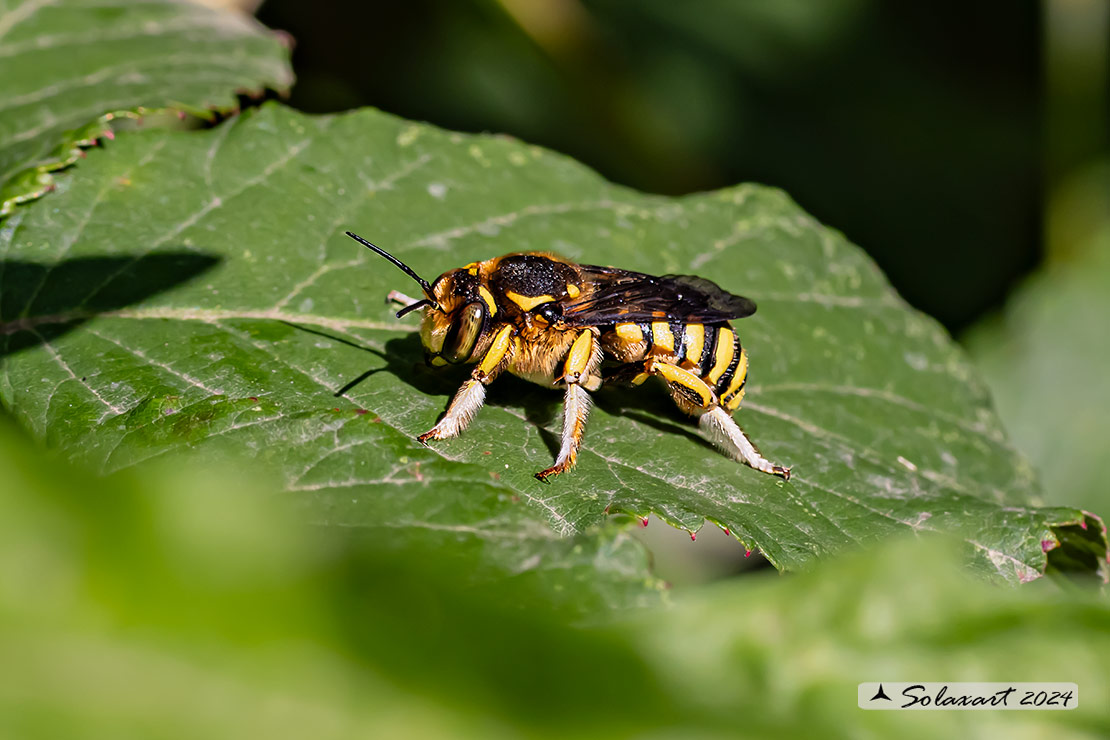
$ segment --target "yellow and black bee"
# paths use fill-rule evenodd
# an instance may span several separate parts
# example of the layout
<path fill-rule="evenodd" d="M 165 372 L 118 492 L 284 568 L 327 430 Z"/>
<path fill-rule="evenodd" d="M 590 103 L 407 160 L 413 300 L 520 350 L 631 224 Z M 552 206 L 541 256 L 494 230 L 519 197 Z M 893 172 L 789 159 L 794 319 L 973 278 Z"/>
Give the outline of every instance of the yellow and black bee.
<path fill-rule="evenodd" d="M 663 377 L 678 408 L 698 418 L 700 427 L 728 454 L 756 469 L 788 479 L 791 470 L 765 460 L 730 415 L 740 405 L 748 372 L 748 357 L 728 321 L 752 315 L 757 308 L 752 300 L 728 293 L 704 278 L 681 275 L 655 276 L 608 267 L 575 264 L 553 254 L 535 252 L 510 254 L 446 272 L 430 284 L 393 256 L 351 232 L 346 234 L 393 263 L 421 285 L 424 297 L 417 300 L 394 291 L 388 297 L 403 306 L 396 317 L 424 308 L 421 338 L 430 365 L 478 363 L 471 376 L 457 392 L 439 423 L 418 438 L 421 443 L 458 436 L 484 403 L 485 389 L 503 370 L 546 387 L 565 387 L 564 417 L 561 449 L 554 466 L 535 474 L 541 482 L 574 466 L 591 402 L 587 391 L 596 391 L 604 383 L 628 381 L 637 386 L 654 374 Z"/>

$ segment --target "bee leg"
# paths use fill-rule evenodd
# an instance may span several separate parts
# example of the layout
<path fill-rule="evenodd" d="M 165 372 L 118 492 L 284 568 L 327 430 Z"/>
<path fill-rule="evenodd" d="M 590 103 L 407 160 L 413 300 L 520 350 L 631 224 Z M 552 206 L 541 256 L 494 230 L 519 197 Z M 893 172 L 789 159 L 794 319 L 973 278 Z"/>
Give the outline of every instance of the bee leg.
<path fill-rule="evenodd" d="M 484 403 L 485 389 L 498 375 L 507 362 L 512 344 L 513 331 L 511 326 L 505 325 L 496 333 L 489 349 L 469 378 L 456 393 L 441 420 L 430 430 L 418 436 L 417 440 L 426 445 L 429 440 L 439 440 L 456 436 L 465 429 Z"/>
<path fill-rule="evenodd" d="M 418 436 L 417 440 L 426 446 L 430 440 L 438 440 L 450 438 L 456 436 L 465 429 L 484 403 L 485 393 L 485 383 L 481 380 L 472 377 L 464 382 L 453 398 L 441 420 L 430 430 Z"/>
<path fill-rule="evenodd" d="M 563 380 L 566 384 L 561 450 L 553 466 L 534 475 L 539 480 L 547 483 L 549 477 L 562 473 L 574 466 L 584 433 L 591 402 L 587 388 L 597 389 L 601 380 L 595 375 L 602 358 L 601 350 L 594 331 L 588 330 L 582 332 L 575 340 L 564 362 Z"/>
<path fill-rule="evenodd" d="M 706 382 L 693 373 L 680 367 L 650 358 L 644 362 L 644 373 L 660 375 L 666 380 L 677 405 L 685 411 L 698 417 L 700 427 L 715 444 L 727 454 L 757 470 L 789 479 L 790 469 L 772 463 L 763 457 L 735 421 L 729 412 L 720 406 L 716 393 Z"/>
<path fill-rule="evenodd" d="M 764 458 L 728 412 L 720 406 L 715 405 L 699 415 L 699 425 L 718 447 L 731 456 L 757 470 L 781 477 L 787 481 L 790 477 L 790 469 L 773 463 Z"/>

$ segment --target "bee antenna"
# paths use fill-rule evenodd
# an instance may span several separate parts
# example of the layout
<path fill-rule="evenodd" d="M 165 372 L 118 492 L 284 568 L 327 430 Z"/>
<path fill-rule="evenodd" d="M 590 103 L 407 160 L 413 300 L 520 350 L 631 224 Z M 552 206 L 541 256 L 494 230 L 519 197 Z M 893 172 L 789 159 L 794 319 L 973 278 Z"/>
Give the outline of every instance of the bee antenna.
<path fill-rule="evenodd" d="M 345 231 L 346 235 L 355 240 L 364 246 L 388 260 L 400 269 L 406 274 L 418 282 L 429 299 L 426 303 L 434 307 L 438 308 L 438 304 L 434 301 L 432 287 L 426 280 L 422 278 L 411 268 L 381 248 L 373 244 L 361 237 L 349 231 Z"/>
<path fill-rule="evenodd" d="M 396 313 L 396 318 L 400 319 L 409 313 L 426 306 L 430 306 L 437 307 L 434 302 L 427 299 L 423 299 L 406 306 Z"/>

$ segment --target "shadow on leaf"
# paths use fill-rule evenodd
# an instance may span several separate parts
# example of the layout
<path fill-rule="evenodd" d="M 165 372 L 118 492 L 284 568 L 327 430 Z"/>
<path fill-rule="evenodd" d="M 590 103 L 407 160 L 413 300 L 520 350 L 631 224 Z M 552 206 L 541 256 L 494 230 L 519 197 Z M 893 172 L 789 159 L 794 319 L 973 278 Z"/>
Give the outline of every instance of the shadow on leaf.
<path fill-rule="evenodd" d="M 428 367 L 424 362 L 419 336 L 412 334 L 389 340 L 384 352 L 321 329 L 288 321 L 280 322 L 297 330 L 369 353 L 385 361 L 385 365 L 371 368 L 346 382 L 332 393 L 334 397 L 345 397 L 353 390 L 376 374 L 385 372 L 427 395 L 452 395 L 466 375 L 459 373 L 457 382 L 452 381 L 455 376 L 449 368 L 442 372 Z"/>
<path fill-rule="evenodd" d="M 192 252 L 164 252 L 139 256 L 83 257 L 48 263 L 8 260 L 0 262 L 0 358 L 58 338 L 91 318 L 123 309 L 195 278 L 217 264 L 219 258 Z"/>

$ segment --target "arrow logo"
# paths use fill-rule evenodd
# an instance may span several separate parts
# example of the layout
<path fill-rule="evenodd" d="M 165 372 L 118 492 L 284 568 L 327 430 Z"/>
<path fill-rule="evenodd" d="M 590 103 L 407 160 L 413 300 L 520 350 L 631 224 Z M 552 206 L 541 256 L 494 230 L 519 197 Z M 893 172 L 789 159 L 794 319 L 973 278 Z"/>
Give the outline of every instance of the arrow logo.
<path fill-rule="evenodd" d="M 890 697 L 885 694 L 882 684 L 880 683 L 877 693 L 871 698 L 871 702 L 878 699 L 883 699 L 889 701 L 893 701 Z"/>

